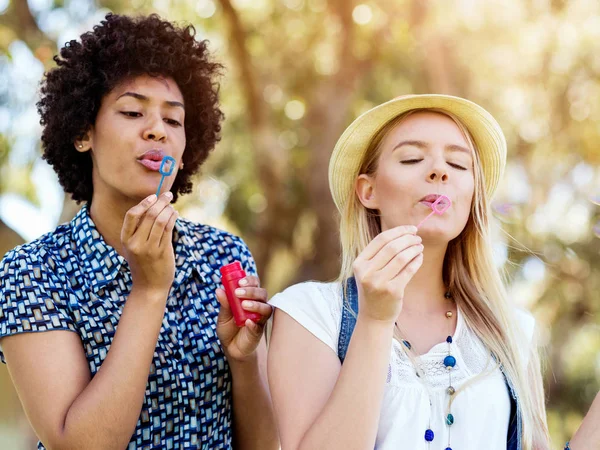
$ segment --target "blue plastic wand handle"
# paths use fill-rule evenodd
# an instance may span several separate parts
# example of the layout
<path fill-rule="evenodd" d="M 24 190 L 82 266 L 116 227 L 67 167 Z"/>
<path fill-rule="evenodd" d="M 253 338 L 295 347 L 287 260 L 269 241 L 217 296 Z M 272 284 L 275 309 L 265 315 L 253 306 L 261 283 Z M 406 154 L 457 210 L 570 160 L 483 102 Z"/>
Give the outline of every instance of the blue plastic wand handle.
<path fill-rule="evenodd" d="M 174 158 L 170 156 L 164 156 L 159 169 L 159 173 L 162 175 L 156 194 L 157 198 L 160 194 L 160 193 L 165 176 L 170 176 L 173 172 L 176 162 Z M 168 169 L 169 170 L 165 170 L 165 165 L 170 162 Z"/>

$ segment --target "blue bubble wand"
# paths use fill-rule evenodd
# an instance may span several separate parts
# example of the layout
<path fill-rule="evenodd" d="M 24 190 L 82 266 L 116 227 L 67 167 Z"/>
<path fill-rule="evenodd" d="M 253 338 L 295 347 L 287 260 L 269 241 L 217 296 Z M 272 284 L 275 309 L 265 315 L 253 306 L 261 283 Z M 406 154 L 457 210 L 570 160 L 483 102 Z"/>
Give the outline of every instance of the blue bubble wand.
<path fill-rule="evenodd" d="M 159 173 L 162 175 L 156 194 L 157 198 L 160 194 L 160 193 L 165 176 L 170 176 L 173 172 L 176 162 L 174 158 L 170 156 L 164 156 L 159 169 Z M 164 167 L 169 163 L 168 169 Z"/>

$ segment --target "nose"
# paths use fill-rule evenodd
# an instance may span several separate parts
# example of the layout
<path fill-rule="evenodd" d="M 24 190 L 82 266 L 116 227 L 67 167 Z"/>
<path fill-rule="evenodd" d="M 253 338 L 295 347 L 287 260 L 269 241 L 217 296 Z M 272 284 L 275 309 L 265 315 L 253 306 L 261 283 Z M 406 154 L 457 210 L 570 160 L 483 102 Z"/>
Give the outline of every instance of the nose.
<path fill-rule="evenodd" d="M 444 183 L 448 181 L 448 173 L 447 169 L 445 165 L 445 161 L 443 161 L 438 158 L 436 158 L 428 174 L 428 180 L 431 182 L 439 181 Z"/>
<path fill-rule="evenodd" d="M 147 140 L 151 140 L 159 142 L 164 142 L 167 136 L 166 132 L 166 128 L 161 116 L 159 117 L 151 116 L 151 118 L 148 123 L 143 133 L 143 137 Z"/>

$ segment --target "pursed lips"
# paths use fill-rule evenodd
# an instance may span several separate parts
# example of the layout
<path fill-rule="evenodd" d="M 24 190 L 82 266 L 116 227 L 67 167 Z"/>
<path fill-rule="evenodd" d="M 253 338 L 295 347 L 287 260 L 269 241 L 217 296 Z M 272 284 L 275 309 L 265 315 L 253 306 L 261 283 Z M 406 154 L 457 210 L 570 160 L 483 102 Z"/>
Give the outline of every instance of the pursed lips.
<path fill-rule="evenodd" d="M 153 149 L 148 151 L 143 154 L 137 159 L 140 164 L 149 169 L 153 171 L 159 171 L 162 161 L 165 155 L 164 151 L 160 149 Z"/>
<path fill-rule="evenodd" d="M 439 194 L 431 194 L 424 196 L 420 201 L 420 203 L 427 205 L 429 208 L 441 195 Z"/>

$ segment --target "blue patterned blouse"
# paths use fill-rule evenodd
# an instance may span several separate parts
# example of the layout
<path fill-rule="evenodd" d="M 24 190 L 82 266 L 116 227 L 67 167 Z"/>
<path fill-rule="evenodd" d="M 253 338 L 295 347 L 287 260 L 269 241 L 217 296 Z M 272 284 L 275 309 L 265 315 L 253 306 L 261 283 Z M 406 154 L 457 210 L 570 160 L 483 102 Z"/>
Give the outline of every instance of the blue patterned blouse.
<path fill-rule="evenodd" d="M 214 228 L 178 218 L 173 236 L 176 265 L 176 269 L 150 371 L 142 410 L 128 449 L 178 448 L 231 449 L 232 395 L 229 368 L 216 334 L 216 320 L 220 308 L 214 290 L 220 286 L 219 267 L 239 259 L 248 274 L 256 274 L 254 262 L 248 249 L 240 238 Z M 85 205 L 70 223 L 59 226 L 55 231 L 9 252 L 0 263 L 0 337 L 26 332 L 40 332 L 50 330 L 70 330 L 80 336 L 92 376 L 98 371 L 108 352 L 131 285 L 131 276 L 127 261 L 102 240 Z M 6 361 L 0 347 L 0 360 Z M 41 441 L 37 448 L 45 449 Z"/>

